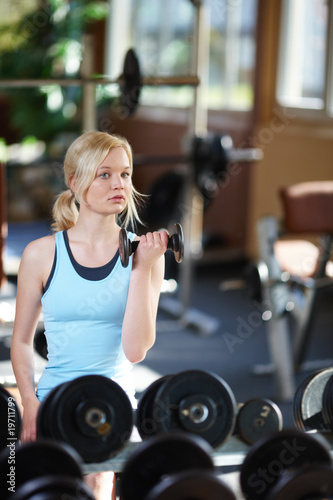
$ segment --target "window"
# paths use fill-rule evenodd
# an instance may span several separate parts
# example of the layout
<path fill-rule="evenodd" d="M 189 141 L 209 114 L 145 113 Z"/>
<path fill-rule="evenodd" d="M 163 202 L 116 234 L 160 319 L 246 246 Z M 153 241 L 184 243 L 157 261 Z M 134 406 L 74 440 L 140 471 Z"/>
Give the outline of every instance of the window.
<path fill-rule="evenodd" d="M 282 15 L 280 52 L 278 74 L 277 100 L 283 106 L 316 111 L 322 113 L 333 116 L 332 88 L 333 80 L 330 47 L 332 43 L 332 25 L 330 21 L 330 11 L 333 4 L 332 0 L 285 0 L 283 4 Z"/>
<path fill-rule="evenodd" d="M 112 5 L 114 16 L 110 27 L 112 31 L 110 47 L 116 47 L 119 55 L 119 43 L 123 43 L 127 35 L 127 47 L 130 45 L 135 48 L 140 62 L 143 76 L 163 75 L 168 76 L 193 74 L 192 67 L 194 45 L 193 40 L 195 21 L 195 2 L 188 0 L 113 0 Z M 213 109 L 226 109 L 247 110 L 253 107 L 253 88 L 256 46 L 255 39 L 257 12 L 257 0 L 206 0 L 202 3 L 207 11 L 207 24 L 209 36 L 207 53 L 208 83 L 205 94 L 206 105 Z M 187 107 L 191 104 L 193 92 L 190 87 L 147 87 L 143 89 L 140 100 L 141 104 Z M 113 68 L 107 68 L 106 73 L 116 75 L 118 71 Z M 124 22 L 119 19 L 121 15 L 128 18 L 129 25 L 124 26 Z M 118 56 L 114 55 L 108 59 L 116 62 Z M 117 9 L 117 2 L 121 2 L 121 8 Z M 114 36 L 118 31 L 119 35 Z"/>

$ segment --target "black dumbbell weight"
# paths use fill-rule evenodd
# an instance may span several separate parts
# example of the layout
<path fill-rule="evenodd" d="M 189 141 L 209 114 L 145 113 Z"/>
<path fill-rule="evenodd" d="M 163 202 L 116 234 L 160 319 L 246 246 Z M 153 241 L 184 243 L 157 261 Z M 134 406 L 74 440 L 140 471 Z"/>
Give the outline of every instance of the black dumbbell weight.
<path fill-rule="evenodd" d="M 66 444 L 44 440 L 20 444 L 16 441 L 9 441 L 8 446 L 0 453 L 0 469 L 6 479 L 0 486 L 1 500 L 15 498 L 15 500 L 23 500 L 37 498 L 41 499 L 68 498 L 66 495 L 73 494 L 70 498 L 79 499 L 93 500 L 93 496 L 83 483 L 83 477 L 81 469 L 81 458 L 73 448 Z M 54 493 L 58 493 L 58 498 Z"/>
<path fill-rule="evenodd" d="M 156 422 L 159 418 L 159 414 L 158 409 L 155 409 L 154 404 L 154 400 L 159 389 L 167 379 L 171 377 L 171 375 L 167 375 L 157 379 L 144 390 L 140 396 L 135 414 L 135 423 L 138 430 L 140 436 L 143 440 L 150 437 L 156 435 L 158 431 Z"/>
<path fill-rule="evenodd" d="M 123 267 L 127 267 L 129 262 L 129 258 L 136 249 L 139 243 L 139 240 L 132 241 L 128 238 L 126 230 L 122 228 L 119 234 L 119 247 L 120 259 Z M 184 238 L 183 231 L 181 226 L 178 222 L 176 225 L 176 232 L 169 237 L 168 246 L 166 247 L 174 253 L 175 259 L 179 264 L 183 260 L 184 254 Z"/>
<path fill-rule="evenodd" d="M 198 500 L 235 500 L 235 497 L 229 487 L 213 475 L 214 465 L 211 457 L 212 449 L 205 440 L 197 436 L 177 433 L 171 433 L 167 435 L 155 436 L 141 443 L 130 456 L 125 465 L 121 476 L 120 495 L 123 500 L 164 500 L 168 499 L 183 500 L 194 498 Z"/>
<path fill-rule="evenodd" d="M 36 330 L 34 338 L 34 349 L 43 359 L 48 360 L 48 356 L 47 342 L 44 331 L 44 328 L 40 328 Z"/>
<path fill-rule="evenodd" d="M 332 467 L 330 449 L 327 442 L 320 436 L 315 436 L 296 429 L 286 429 L 264 437 L 251 446 L 241 466 L 240 473 L 240 484 L 244 495 L 247 500 L 272 500 L 276 498 L 270 493 L 278 486 L 280 480 L 286 478 L 288 474 L 297 470 L 301 471 L 309 467 L 322 466 Z M 305 495 L 302 500 L 309 498 Z M 313 498 L 323 498 L 321 497 L 310 497 Z M 285 498 L 291 498 L 287 495 Z"/>
<path fill-rule="evenodd" d="M 323 397 L 326 386 L 328 382 L 333 375 L 333 367 L 316 371 L 307 376 L 296 389 L 293 401 L 293 416 L 296 427 L 300 430 L 305 431 L 317 430 L 320 431 L 326 431 L 333 430 L 333 420 L 331 425 L 326 417 L 325 421 L 323 417 L 325 403 Z M 326 402 L 329 398 L 329 392 L 327 389 L 326 394 Z"/>
<path fill-rule="evenodd" d="M 272 488 L 266 500 L 333 500 L 333 471 L 332 467 L 326 464 L 310 464 L 312 465 L 302 467 L 298 469 L 288 471 L 286 475 L 281 477 L 276 485 Z"/>
<path fill-rule="evenodd" d="M 37 438 L 60 440 L 70 444 L 81 456 L 86 463 L 104 461 L 118 454 L 129 440 L 133 427 L 133 411 L 129 398 L 121 387 L 115 382 L 105 377 L 97 375 L 78 377 L 72 381 L 64 383 L 52 390 L 41 404 L 37 419 Z"/>
<path fill-rule="evenodd" d="M 20 410 L 14 396 L 2 385 L 0 385 L 0 450 L 1 450 L 7 447 L 9 441 L 18 441 L 20 436 L 22 421 Z"/>
<path fill-rule="evenodd" d="M 174 431 L 193 433 L 205 439 L 213 448 L 217 448 L 227 440 L 234 430 L 236 415 L 236 403 L 235 398 L 229 386 L 222 378 L 208 371 L 196 370 L 189 370 L 168 376 L 156 382 L 152 388 L 148 388 L 148 392 L 143 394 L 139 401 L 137 416 L 137 426 L 142 438 L 146 438 L 146 433 L 141 431 L 146 428 L 148 422 L 154 434 L 167 433 Z"/>
<path fill-rule="evenodd" d="M 283 419 L 281 411 L 277 404 L 268 399 L 262 398 L 253 398 L 240 405 L 237 414 L 236 419 L 235 434 L 246 443 L 251 445 L 266 435 L 282 430 L 283 424 Z"/>

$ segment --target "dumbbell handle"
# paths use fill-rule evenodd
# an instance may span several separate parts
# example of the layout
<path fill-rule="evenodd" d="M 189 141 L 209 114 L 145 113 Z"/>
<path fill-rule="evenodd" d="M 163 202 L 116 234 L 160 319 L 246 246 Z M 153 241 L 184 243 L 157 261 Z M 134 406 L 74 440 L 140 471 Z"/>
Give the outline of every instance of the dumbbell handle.
<path fill-rule="evenodd" d="M 125 229 L 121 229 L 119 236 L 119 250 L 121 262 L 123 267 L 127 267 L 128 263 L 129 256 L 135 251 L 138 246 L 139 242 L 138 240 L 132 241 L 129 240 Z M 181 226 L 178 222 L 176 225 L 176 233 L 169 236 L 167 248 L 173 251 L 175 256 L 176 261 L 179 263 L 183 260 L 184 252 L 184 242 L 183 231 Z"/>

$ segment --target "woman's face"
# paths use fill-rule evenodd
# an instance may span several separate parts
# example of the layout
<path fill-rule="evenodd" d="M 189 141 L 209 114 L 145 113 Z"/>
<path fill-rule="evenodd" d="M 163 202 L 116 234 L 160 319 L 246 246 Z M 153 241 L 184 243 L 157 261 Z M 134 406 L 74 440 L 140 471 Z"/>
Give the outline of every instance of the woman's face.
<path fill-rule="evenodd" d="M 129 159 L 125 151 L 122 147 L 112 148 L 101 164 L 97 169 L 95 179 L 89 187 L 86 194 L 85 200 L 88 207 L 98 213 L 108 215 L 121 213 L 126 207 L 128 203 L 132 188 L 132 168 L 130 164 Z"/>

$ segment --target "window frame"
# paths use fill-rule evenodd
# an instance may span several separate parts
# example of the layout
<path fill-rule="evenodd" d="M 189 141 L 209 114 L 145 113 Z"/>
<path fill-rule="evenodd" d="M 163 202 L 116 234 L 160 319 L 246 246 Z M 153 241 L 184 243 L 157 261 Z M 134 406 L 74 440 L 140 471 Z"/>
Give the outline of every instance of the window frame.
<path fill-rule="evenodd" d="M 328 13 L 326 42 L 325 75 L 323 98 L 323 108 L 310 107 L 293 104 L 289 104 L 280 97 L 283 84 L 283 80 L 286 70 L 284 63 L 284 56 L 287 43 L 285 33 L 286 27 L 288 23 L 287 6 L 289 0 L 282 0 L 278 49 L 277 72 L 275 95 L 275 99 L 278 106 L 292 114 L 298 119 L 305 121 L 311 121 L 332 122 L 333 118 L 333 28 L 333 0 L 327 0 Z"/>

